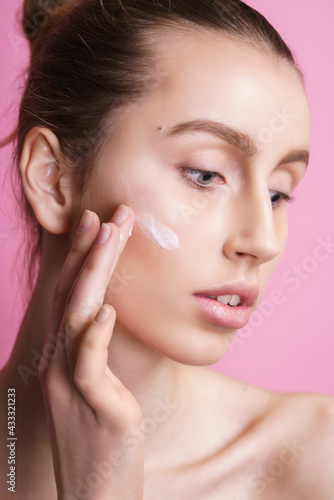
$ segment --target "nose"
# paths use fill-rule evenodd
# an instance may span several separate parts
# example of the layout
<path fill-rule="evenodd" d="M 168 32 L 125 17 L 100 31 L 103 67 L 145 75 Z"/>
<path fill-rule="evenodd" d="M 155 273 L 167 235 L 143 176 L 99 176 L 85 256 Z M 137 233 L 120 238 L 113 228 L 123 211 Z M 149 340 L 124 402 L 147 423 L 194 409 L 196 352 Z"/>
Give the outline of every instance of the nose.
<path fill-rule="evenodd" d="M 267 262 L 275 258 L 283 251 L 284 243 L 283 233 L 286 233 L 286 215 L 279 214 L 279 218 L 275 213 L 275 210 L 281 210 L 281 207 L 274 209 L 269 196 L 268 188 L 258 188 L 247 189 L 241 198 L 239 195 L 235 200 L 231 212 L 229 232 L 224 244 L 223 249 L 224 254 L 231 260 L 250 260 L 258 264 Z"/>

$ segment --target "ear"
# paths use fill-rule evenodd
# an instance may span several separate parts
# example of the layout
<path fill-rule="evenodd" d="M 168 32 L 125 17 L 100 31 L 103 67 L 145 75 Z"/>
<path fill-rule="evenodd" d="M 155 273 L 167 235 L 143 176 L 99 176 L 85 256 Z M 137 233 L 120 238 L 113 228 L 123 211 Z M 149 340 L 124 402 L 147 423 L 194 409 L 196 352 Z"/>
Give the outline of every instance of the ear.
<path fill-rule="evenodd" d="M 51 233 L 56 234 L 62 234 L 68 232 L 71 227 L 71 215 L 73 206 L 72 193 L 70 187 L 70 183 L 69 172 L 66 168 L 65 160 L 61 150 L 59 142 L 56 136 L 51 130 L 41 127 L 35 127 L 30 130 L 25 139 L 19 165 L 24 191 L 37 219 L 41 226 Z"/>

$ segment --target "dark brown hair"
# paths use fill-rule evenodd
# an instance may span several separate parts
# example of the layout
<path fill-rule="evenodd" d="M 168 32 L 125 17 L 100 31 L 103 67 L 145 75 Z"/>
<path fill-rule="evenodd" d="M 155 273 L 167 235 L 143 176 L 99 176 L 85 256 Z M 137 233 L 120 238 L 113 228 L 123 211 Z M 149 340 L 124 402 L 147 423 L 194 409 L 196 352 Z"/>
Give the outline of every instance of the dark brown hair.
<path fill-rule="evenodd" d="M 162 29 L 206 30 L 253 45 L 292 65 L 303 79 L 302 73 L 293 55 L 278 33 L 260 13 L 238 0 L 25 0 L 24 5 L 22 23 L 25 35 L 29 40 L 31 48 L 31 58 L 25 87 L 20 106 L 17 130 L 3 144 L 14 138 L 15 144 L 13 161 L 16 166 L 13 170 L 13 186 L 19 186 L 18 199 L 27 231 L 26 265 L 28 265 L 28 282 L 31 288 L 37 274 L 42 244 L 43 229 L 37 221 L 22 188 L 18 165 L 26 135 L 33 126 L 47 127 L 56 134 L 78 190 L 84 189 L 87 180 L 97 162 L 105 141 L 110 135 L 114 119 L 111 112 L 137 101 L 159 82 L 159 67 L 154 48 L 154 41 Z"/>

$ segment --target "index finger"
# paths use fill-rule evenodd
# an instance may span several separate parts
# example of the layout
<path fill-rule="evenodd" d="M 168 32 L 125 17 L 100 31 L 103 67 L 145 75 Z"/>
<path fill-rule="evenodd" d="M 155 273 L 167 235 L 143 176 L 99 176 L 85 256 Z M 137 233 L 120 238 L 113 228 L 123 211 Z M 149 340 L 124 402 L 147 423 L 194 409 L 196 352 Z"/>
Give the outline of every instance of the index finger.
<path fill-rule="evenodd" d="M 97 236 L 100 228 L 99 217 L 94 213 L 89 210 L 85 210 L 74 238 L 68 255 L 65 261 L 55 286 L 52 305 L 47 326 L 42 355 L 44 362 L 40 364 L 40 372 L 47 367 L 48 363 L 52 358 L 56 347 L 59 330 L 69 293 Z"/>

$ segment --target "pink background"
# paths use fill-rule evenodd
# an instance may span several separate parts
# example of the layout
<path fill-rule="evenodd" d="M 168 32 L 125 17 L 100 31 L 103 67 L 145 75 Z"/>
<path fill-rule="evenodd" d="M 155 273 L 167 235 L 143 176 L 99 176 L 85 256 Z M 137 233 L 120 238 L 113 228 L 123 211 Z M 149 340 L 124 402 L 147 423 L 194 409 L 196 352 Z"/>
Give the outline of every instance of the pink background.
<path fill-rule="evenodd" d="M 311 159 L 306 176 L 296 190 L 297 202 L 289 207 L 289 238 L 286 251 L 267 286 L 258 309 L 254 314 L 248 326 L 239 332 L 223 359 L 211 367 L 231 376 L 261 387 L 287 392 L 310 391 L 334 395 L 334 375 L 333 364 L 334 342 L 333 310 L 334 286 L 334 248 L 316 253 L 321 239 L 334 241 L 334 168 L 332 159 L 334 102 L 333 98 L 334 78 L 334 65 L 333 60 L 334 38 L 332 23 L 334 16 L 334 5 L 332 0 L 319 0 L 315 3 L 302 0 L 249 0 L 248 4 L 262 12 L 278 30 L 298 58 L 306 76 L 306 89 L 312 114 Z M 23 313 L 18 287 L 19 283 L 15 282 L 16 251 L 21 243 L 18 219 L 16 215 L 9 179 L 1 186 L 0 209 L 0 251 L 1 273 L 0 301 L 1 335 L 0 366 L 5 363 L 10 354 Z M 0 104 L 1 108 L 0 131 L 1 138 L 14 128 L 16 108 L 19 100 L 20 73 L 25 69 L 28 61 L 27 47 L 15 20 L 16 10 L 23 0 L 0 0 L 0 62 L 1 66 L 0 87 Z M 0 183 L 9 167 L 11 147 L 0 151 Z M 281 304 L 275 304 L 272 294 L 278 289 L 283 300 Z M 299 266 L 303 277 L 296 277 L 293 266 Z"/>

